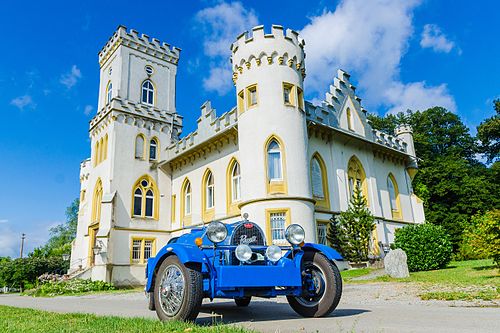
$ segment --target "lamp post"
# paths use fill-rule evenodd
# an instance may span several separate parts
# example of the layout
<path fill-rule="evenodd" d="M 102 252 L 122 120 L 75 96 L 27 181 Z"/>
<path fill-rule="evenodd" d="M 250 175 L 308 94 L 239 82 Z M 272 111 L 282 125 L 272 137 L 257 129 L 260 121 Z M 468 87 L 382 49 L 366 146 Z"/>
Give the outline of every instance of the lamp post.
<path fill-rule="evenodd" d="M 70 255 L 68 254 L 62 254 L 62 257 L 63 261 L 68 261 L 70 257 Z"/>
<path fill-rule="evenodd" d="M 24 258 L 23 257 L 24 241 L 26 237 L 26 234 L 24 233 L 22 233 L 21 238 L 20 256 L 20 258 Z"/>

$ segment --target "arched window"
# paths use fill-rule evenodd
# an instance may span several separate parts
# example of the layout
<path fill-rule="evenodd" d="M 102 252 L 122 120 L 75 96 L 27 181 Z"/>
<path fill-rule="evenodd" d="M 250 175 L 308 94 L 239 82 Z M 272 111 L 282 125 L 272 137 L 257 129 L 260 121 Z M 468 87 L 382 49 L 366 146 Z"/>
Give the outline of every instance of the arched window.
<path fill-rule="evenodd" d="M 99 152 L 98 163 L 101 163 L 104 159 L 104 138 L 101 138 L 99 142 Z"/>
<path fill-rule="evenodd" d="M 271 181 L 282 180 L 282 162 L 281 151 L 279 143 L 273 139 L 269 144 L 267 149 L 268 161 L 268 179 Z"/>
<path fill-rule="evenodd" d="M 144 148 L 145 140 L 143 135 L 141 134 L 140 134 L 136 137 L 135 144 L 135 158 L 140 159 L 144 159 Z"/>
<path fill-rule="evenodd" d="M 106 105 L 110 104 L 113 95 L 112 88 L 112 84 L 110 80 L 106 88 Z"/>
<path fill-rule="evenodd" d="M 103 160 L 106 160 L 107 159 L 108 147 L 108 135 L 106 134 L 104 138 L 103 145 Z"/>
<path fill-rule="evenodd" d="M 152 160 L 156 160 L 157 158 L 157 156 L 158 142 L 156 138 L 154 138 L 150 140 L 149 159 Z"/>
<path fill-rule="evenodd" d="M 316 200 L 316 205 L 324 208 L 329 209 L 330 207 L 328 186 L 327 169 L 325 164 L 323 160 L 319 154 L 315 153 L 312 158 L 310 167 L 311 177 L 311 182 L 313 198 Z"/>
<path fill-rule="evenodd" d="M 158 219 L 158 191 L 155 183 L 150 176 L 146 175 L 142 177 L 134 184 L 133 191 L 132 214 L 134 217 L 151 218 Z"/>
<path fill-rule="evenodd" d="M 206 203 L 205 207 L 208 211 L 208 209 L 213 209 L 215 204 L 214 201 L 214 181 L 212 173 L 209 171 L 207 175 L 205 184 L 206 194 Z"/>
<path fill-rule="evenodd" d="M 348 129 L 352 130 L 353 128 L 352 118 L 352 114 L 350 108 L 347 108 L 346 112 L 347 120 Z"/>
<path fill-rule="evenodd" d="M 142 87 L 141 99 L 142 103 L 149 105 L 154 105 L 154 87 L 151 81 L 147 80 L 143 82 Z"/>
<path fill-rule="evenodd" d="M 349 160 L 348 167 L 348 178 L 349 192 L 352 197 L 352 195 L 356 186 L 360 187 L 364 196 L 368 204 L 368 193 L 365 173 L 363 168 L 359 160 L 354 156 Z"/>
<path fill-rule="evenodd" d="M 241 200 L 241 179 L 239 163 L 235 162 L 232 169 L 231 176 L 231 187 L 232 201 L 235 202 Z"/>
<path fill-rule="evenodd" d="M 240 167 L 238 161 L 233 157 L 230 161 L 227 168 L 226 173 L 226 201 L 227 215 L 230 216 L 234 215 L 238 215 L 240 211 L 238 205 L 241 200 L 241 176 Z"/>
<path fill-rule="evenodd" d="M 181 188 L 181 219 L 183 224 L 186 225 L 190 225 L 191 221 L 192 203 L 192 191 L 190 181 L 186 178 L 183 183 L 182 187 Z"/>
<path fill-rule="evenodd" d="M 99 163 L 98 159 L 99 155 L 99 142 L 98 139 L 94 145 L 94 166 L 95 166 Z"/>
<path fill-rule="evenodd" d="M 103 193 L 102 182 L 100 178 L 96 181 L 96 184 L 94 188 L 94 189 L 92 205 L 91 218 L 91 222 L 92 224 L 96 223 L 98 224 L 100 222 L 101 212 L 102 197 Z"/>
<path fill-rule="evenodd" d="M 394 176 L 391 173 L 387 178 L 387 186 L 389 195 L 392 217 L 397 219 L 401 218 L 401 212 L 399 200 L 399 195 L 398 186 Z"/>

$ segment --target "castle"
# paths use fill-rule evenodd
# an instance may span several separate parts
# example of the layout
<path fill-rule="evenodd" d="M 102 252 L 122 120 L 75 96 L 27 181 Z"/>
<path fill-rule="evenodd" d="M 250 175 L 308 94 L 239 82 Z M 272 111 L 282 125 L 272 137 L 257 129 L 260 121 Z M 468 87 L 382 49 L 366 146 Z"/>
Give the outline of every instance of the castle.
<path fill-rule="evenodd" d="M 417 170 L 416 159 L 411 128 L 402 125 L 391 135 L 372 129 L 348 73 L 339 69 L 320 107 L 304 100 L 303 80 L 306 76 L 304 42 L 295 31 L 273 25 L 270 32 L 260 25 L 240 35 L 232 45 L 231 63 L 235 88 L 235 107 L 219 116 L 208 101 L 203 104 L 196 130 L 180 138 L 183 118 L 175 109 L 176 73 L 181 50 L 121 25 L 99 53 L 100 77 L 98 112 L 90 122 L 91 158 L 82 162 L 80 171 L 81 193 L 77 236 L 72 246 L 70 271 L 73 275 L 122 284 L 143 284 L 145 262 L 173 237 L 185 232 L 187 228 L 214 220 L 228 223 L 240 220 L 244 212 L 265 231 L 268 243 L 283 244 L 285 227 L 292 222 L 304 226 L 307 241 L 326 243 L 326 224 L 331 217 L 346 209 L 354 186 L 359 185 L 377 222 L 372 237 L 372 254 L 378 255 L 381 246 L 393 242 L 395 230 L 407 224 L 423 223 L 424 215 L 422 201 L 413 193 L 411 181 Z"/>

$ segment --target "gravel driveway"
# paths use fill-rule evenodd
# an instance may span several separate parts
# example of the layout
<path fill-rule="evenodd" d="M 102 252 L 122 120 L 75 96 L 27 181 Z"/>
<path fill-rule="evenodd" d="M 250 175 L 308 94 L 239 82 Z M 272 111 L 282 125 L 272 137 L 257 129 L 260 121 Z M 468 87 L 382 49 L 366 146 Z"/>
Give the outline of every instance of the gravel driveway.
<path fill-rule="evenodd" d="M 213 321 L 238 324 L 262 332 L 441 332 L 498 332 L 500 325 L 500 308 L 475 306 L 471 303 L 434 301 L 422 301 L 416 297 L 409 284 L 399 284 L 384 283 L 380 284 L 345 285 L 341 303 L 331 316 L 326 318 L 303 318 L 295 314 L 283 297 L 274 300 L 254 299 L 248 308 L 237 308 L 231 300 L 219 300 L 213 303 L 205 301 L 197 322 L 201 324 L 209 324 Z M 147 310 L 144 294 L 135 292 L 129 293 L 76 296 L 67 296 L 52 298 L 36 298 L 14 295 L 0 295 L 0 304 L 21 307 L 26 307 L 58 312 L 73 312 L 94 313 L 100 315 L 113 315 L 127 317 L 141 317 L 156 318 L 155 313 Z"/>

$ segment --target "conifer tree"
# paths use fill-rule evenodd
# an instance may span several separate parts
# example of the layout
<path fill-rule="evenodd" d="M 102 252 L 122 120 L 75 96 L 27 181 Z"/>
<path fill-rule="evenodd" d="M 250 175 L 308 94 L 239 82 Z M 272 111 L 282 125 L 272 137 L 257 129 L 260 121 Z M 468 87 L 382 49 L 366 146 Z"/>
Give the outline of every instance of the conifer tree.
<path fill-rule="evenodd" d="M 336 219 L 332 219 L 327 230 L 327 238 L 333 248 L 337 250 L 343 255 L 345 259 L 356 262 L 364 261 L 368 259 L 371 234 L 375 227 L 375 219 L 367 207 L 367 203 L 359 186 L 356 186 L 350 201 L 348 210 L 340 214 Z"/>

